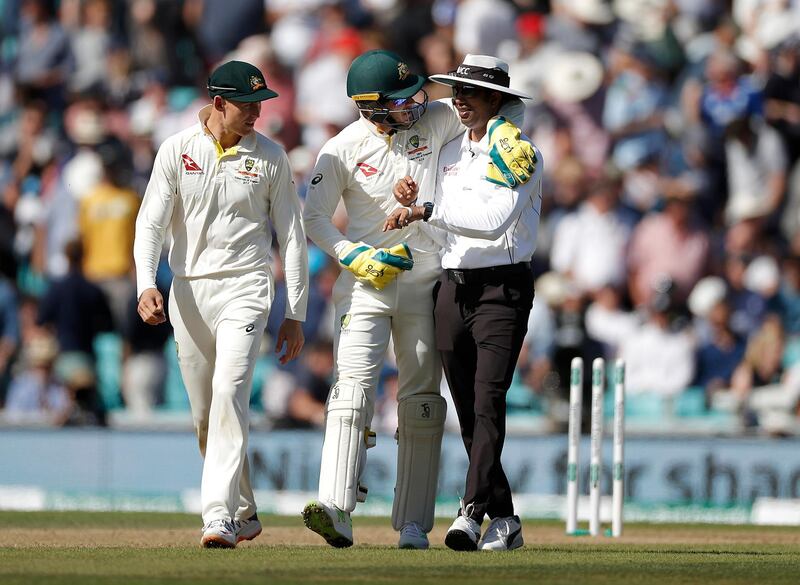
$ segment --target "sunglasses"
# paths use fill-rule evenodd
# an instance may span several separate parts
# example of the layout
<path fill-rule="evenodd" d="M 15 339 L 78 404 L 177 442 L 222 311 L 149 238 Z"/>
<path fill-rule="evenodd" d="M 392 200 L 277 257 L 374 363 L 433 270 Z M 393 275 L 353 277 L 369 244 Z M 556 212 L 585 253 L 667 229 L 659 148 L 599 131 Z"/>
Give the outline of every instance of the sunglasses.
<path fill-rule="evenodd" d="M 452 86 L 452 91 L 453 97 L 459 97 L 468 99 L 476 97 L 480 95 L 484 92 L 484 88 L 468 85 L 457 84 Z"/>

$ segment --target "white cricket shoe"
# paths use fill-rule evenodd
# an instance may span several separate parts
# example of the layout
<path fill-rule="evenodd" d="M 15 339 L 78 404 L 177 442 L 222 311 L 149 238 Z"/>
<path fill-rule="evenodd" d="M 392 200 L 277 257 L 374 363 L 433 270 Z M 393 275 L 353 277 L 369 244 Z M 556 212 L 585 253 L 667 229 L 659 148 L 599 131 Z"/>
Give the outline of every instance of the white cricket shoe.
<path fill-rule="evenodd" d="M 204 525 L 201 541 L 201 546 L 205 548 L 235 548 L 237 541 L 236 533 L 234 525 L 230 520 L 222 519 L 216 519 L 210 521 Z"/>
<path fill-rule="evenodd" d="M 401 527 L 398 548 L 403 549 L 415 549 L 424 550 L 429 548 L 429 541 L 426 532 L 422 529 L 421 525 L 415 522 L 407 522 Z"/>
<path fill-rule="evenodd" d="M 345 548 L 353 545 L 352 521 L 349 513 L 340 509 L 332 504 L 328 506 L 320 502 L 311 502 L 304 509 L 302 513 L 305 526 L 323 537 L 329 545 L 338 548 Z"/>
<path fill-rule="evenodd" d="M 445 538 L 445 543 L 449 548 L 459 551 L 475 551 L 480 537 L 480 525 L 473 519 L 466 515 L 459 515 L 449 528 Z"/>
<path fill-rule="evenodd" d="M 512 550 L 523 546 L 523 539 L 521 525 L 519 517 L 517 515 L 508 517 L 497 517 L 492 519 L 479 545 L 480 550 L 485 551 L 503 551 Z"/>
<path fill-rule="evenodd" d="M 247 540 L 252 540 L 262 533 L 262 526 L 256 514 L 255 514 L 247 519 L 235 520 L 234 523 L 235 531 L 237 539 L 237 543 Z"/>

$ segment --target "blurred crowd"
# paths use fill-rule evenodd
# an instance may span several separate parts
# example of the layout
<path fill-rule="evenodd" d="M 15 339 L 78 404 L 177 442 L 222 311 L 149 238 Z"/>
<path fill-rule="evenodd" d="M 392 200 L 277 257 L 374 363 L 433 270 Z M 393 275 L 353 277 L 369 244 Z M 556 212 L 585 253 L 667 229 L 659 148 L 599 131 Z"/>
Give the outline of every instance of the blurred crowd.
<path fill-rule="evenodd" d="M 166 137 L 196 122 L 196 113 L 208 101 L 205 86 L 208 70 L 234 58 L 258 65 L 280 97 L 266 102 L 256 129 L 282 144 L 289 154 L 301 198 L 319 148 L 358 114 L 345 89 L 346 70 L 358 53 L 387 47 L 404 56 L 413 71 L 429 74 L 452 71 L 466 53 L 495 55 L 509 62 L 512 86 L 537 97 L 527 108 L 524 129 L 546 156 L 542 220 L 534 266 L 537 292 L 526 343 L 508 399 L 511 415 L 541 415 L 560 425 L 564 420 L 572 357 L 625 359 L 631 410 L 673 416 L 679 400 L 696 416 L 728 415 L 743 429 L 774 434 L 796 432 L 800 423 L 800 8 L 798 0 L 157 0 L 0 0 L 0 406 L 6 422 L 66 425 L 104 425 L 114 412 L 146 420 L 162 411 L 187 409 L 174 363 L 170 326 L 146 327 L 137 317 L 132 252 L 135 218 L 158 147 Z M 335 262 L 310 244 L 312 280 L 305 349 L 299 363 L 279 367 L 267 338 L 254 385 L 253 405 L 273 427 L 320 427 L 333 367 L 331 289 L 339 271 Z M 396 372 L 389 354 L 382 379 L 375 425 L 394 432 Z M 267 332 L 273 337 L 285 311 L 280 286 Z M 167 295 L 171 274 L 163 261 L 158 284 Z M 428 84 L 429 99 L 447 98 L 447 87 Z"/>

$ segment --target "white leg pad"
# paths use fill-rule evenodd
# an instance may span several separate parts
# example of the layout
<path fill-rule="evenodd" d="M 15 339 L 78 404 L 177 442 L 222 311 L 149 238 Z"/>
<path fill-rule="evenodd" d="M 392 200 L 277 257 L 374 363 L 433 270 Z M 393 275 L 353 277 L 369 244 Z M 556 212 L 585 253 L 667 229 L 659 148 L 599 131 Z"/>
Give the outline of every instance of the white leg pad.
<path fill-rule="evenodd" d="M 435 502 L 438 480 L 441 445 L 447 406 L 445 401 L 439 394 L 420 394 L 406 397 L 398 402 L 398 441 L 397 480 L 392 515 L 392 522 L 395 530 L 400 530 L 406 522 L 417 522 L 427 533 L 433 528 Z"/>
<path fill-rule="evenodd" d="M 341 510 L 353 512 L 358 498 L 362 501 L 366 494 L 366 488 L 359 485 L 358 480 L 363 470 L 366 460 L 367 440 L 374 442 L 374 434 L 367 428 L 372 417 L 372 404 L 367 398 L 364 387 L 357 381 L 349 379 L 338 380 L 332 388 L 326 406 L 326 421 L 320 473 L 319 500 L 324 503 L 332 503 Z"/>

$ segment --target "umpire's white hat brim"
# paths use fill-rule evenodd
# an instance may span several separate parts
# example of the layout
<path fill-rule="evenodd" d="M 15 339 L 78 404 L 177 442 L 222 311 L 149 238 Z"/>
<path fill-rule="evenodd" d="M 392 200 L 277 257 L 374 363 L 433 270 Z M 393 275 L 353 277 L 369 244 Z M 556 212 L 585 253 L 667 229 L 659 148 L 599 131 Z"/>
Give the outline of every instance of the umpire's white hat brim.
<path fill-rule="evenodd" d="M 506 86 L 472 77 L 460 76 L 455 74 L 464 67 L 476 67 L 484 69 L 498 69 L 504 72 L 507 77 L 508 71 L 508 64 L 502 60 L 489 56 L 468 54 L 459 68 L 454 72 L 446 74 L 437 74 L 429 76 L 430 80 L 443 85 L 453 86 L 456 85 L 467 85 L 476 86 L 496 91 L 524 99 L 533 99 L 533 97 L 525 93 Z"/>

